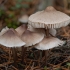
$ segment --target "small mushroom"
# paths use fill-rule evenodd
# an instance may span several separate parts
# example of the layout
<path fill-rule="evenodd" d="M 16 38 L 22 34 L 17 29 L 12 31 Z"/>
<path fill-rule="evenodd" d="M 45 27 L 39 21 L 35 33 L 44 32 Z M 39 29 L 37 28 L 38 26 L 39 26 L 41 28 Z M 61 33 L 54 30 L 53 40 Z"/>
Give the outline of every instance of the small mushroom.
<path fill-rule="evenodd" d="M 63 45 L 64 42 L 59 40 L 58 38 L 53 37 L 47 38 L 45 37 L 41 42 L 35 45 L 35 49 L 36 48 L 40 50 L 46 50 L 56 47 L 60 45 Z"/>
<path fill-rule="evenodd" d="M 34 46 L 35 48 L 39 50 L 44 50 L 45 51 L 45 59 L 46 59 L 46 64 L 47 64 L 47 54 L 49 53 L 47 52 L 49 49 L 59 46 L 59 45 L 63 45 L 65 43 L 57 38 L 54 37 L 46 38 L 46 37 L 39 43 Z M 46 50 L 47 50 L 47 51 Z"/>
<path fill-rule="evenodd" d="M 12 50 L 14 61 L 15 66 L 16 65 L 17 55 L 16 54 L 15 47 L 19 47 L 25 45 L 25 42 L 22 41 L 18 35 L 18 34 L 15 30 L 11 28 L 12 29 L 7 30 L 5 33 L 0 36 L 0 44 L 5 46 L 8 47 L 12 48 Z"/>
<path fill-rule="evenodd" d="M 21 40 L 17 34 L 17 33 L 14 29 L 11 29 L 7 30 L 4 34 L 0 36 L 0 44 L 1 44 L 7 47 L 19 47 L 25 45 L 25 43 Z"/>
<path fill-rule="evenodd" d="M 44 36 L 44 34 L 41 34 L 36 32 L 32 32 L 28 30 L 27 30 L 21 35 L 21 39 L 26 43 L 25 46 L 26 47 L 28 47 L 36 44 L 43 40 Z"/>
<path fill-rule="evenodd" d="M 23 15 L 19 20 L 19 22 L 23 23 L 27 23 L 28 21 L 28 15 Z"/>
<path fill-rule="evenodd" d="M 63 43 L 64 42 L 56 38 L 51 38 L 51 36 L 49 35 L 49 29 L 60 28 L 60 27 L 63 27 L 68 25 L 70 21 L 70 17 L 67 15 L 65 13 L 55 10 L 54 7 L 50 6 L 46 8 L 45 10 L 42 11 L 40 11 L 34 14 L 33 14 L 29 17 L 28 22 L 29 25 L 31 25 L 33 28 L 45 28 L 46 39 L 43 39 L 39 45 L 40 46 L 41 44 L 45 46 L 45 50 L 46 50 L 46 48 L 49 48 L 50 49 L 51 47 L 54 47 L 59 45 L 65 44 Z M 55 40 L 57 41 L 55 45 Z M 52 41 L 51 39 L 53 39 L 53 42 Z M 53 45 L 50 44 L 53 43 Z M 45 54 L 45 57 L 47 54 Z M 46 59 L 48 58 L 46 57 Z M 45 62 L 47 62 L 47 60 Z M 46 46 L 46 45 L 48 45 Z M 46 51 L 45 52 L 46 53 Z M 48 41 L 49 41 L 49 42 Z M 48 42 L 48 43 L 47 42 Z M 49 47 L 50 46 L 50 47 Z M 40 47 L 39 47 L 40 48 Z"/>
<path fill-rule="evenodd" d="M 20 37 L 27 28 L 27 25 L 26 24 L 22 24 L 22 25 L 15 29 L 18 33 L 19 35 Z"/>
<path fill-rule="evenodd" d="M 25 53 L 25 50 L 27 47 L 34 45 L 38 43 L 43 40 L 44 36 L 44 34 L 39 34 L 41 33 L 34 32 L 27 30 L 21 35 L 21 40 L 22 38 L 23 42 L 27 43 L 23 46 L 25 47 L 22 47 L 22 53 L 23 57 L 22 55 L 22 59 L 24 59 L 24 55 L 26 54 L 24 54 L 23 53 Z"/>

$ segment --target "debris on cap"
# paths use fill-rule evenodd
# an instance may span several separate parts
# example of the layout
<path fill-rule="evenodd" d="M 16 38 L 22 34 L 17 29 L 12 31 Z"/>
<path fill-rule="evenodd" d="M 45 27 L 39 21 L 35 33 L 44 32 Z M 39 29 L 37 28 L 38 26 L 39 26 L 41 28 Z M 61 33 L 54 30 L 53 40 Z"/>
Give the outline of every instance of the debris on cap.
<path fill-rule="evenodd" d="M 0 44 L 5 46 L 8 47 L 19 47 L 25 45 L 25 41 L 24 43 L 17 34 L 17 33 L 14 29 L 11 29 L 7 30 L 4 34 L 0 36 Z"/>
<path fill-rule="evenodd" d="M 21 39 L 26 43 L 25 46 L 26 47 L 34 45 L 38 43 L 43 40 L 44 36 L 44 34 L 41 34 L 36 32 L 32 32 L 28 30 L 27 30 L 21 35 Z"/>
<path fill-rule="evenodd" d="M 45 10 L 37 12 L 37 13 L 31 15 L 28 20 L 28 23 L 31 25 L 35 28 L 47 28 L 45 29 L 50 28 L 59 28 L 65 26 L 67 26 L 68 25 L 70 21 L 70 17 L 64 13 L 56 10 L 55 11 L 54 7 L 50 6 L 45 9 Z"/>
<path fill-rule="evenodd" d="M 51 38 L 45 38 L 39 43 L 34 46 L 36 49 L 42 50 L 46 50 L 56 47 L 60 45 L 62 45 L 66 42 L 59 40 L 60 39 L 53 37 L 49 37 Z"/>

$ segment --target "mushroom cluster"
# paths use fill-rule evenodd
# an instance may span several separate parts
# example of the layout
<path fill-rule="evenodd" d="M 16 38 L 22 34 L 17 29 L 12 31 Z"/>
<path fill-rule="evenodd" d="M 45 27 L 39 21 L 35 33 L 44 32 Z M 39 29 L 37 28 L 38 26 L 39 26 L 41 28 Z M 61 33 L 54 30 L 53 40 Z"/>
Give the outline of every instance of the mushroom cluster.
<path fill-rule="evenodd" d="M 44 28 L 45 30 L 45 36 L 43 40 L 34 46 L 36 48 L 39 50 L 45 50 L 45 54 L 46 60 L 47 58 L 47 51 L 46 50 L 50 49 L 54 47 L 56 47 L 60 45 L 62 45 L 66 42 L 59 40 L 59 39 L 55 37 L 56 33 L 55 27 L 56 28 L 58 28 L 67 26 L 70 22 L 70 17 L 64 13 L 56 10 L 56 9 L 53 8 L 55 7 L 50 6 L 45 9 L 45 10 L 37 12 L 34 14 L 33 14 L 30 16 L 28 21 L 29 25 L 30 26 L 34 28 Z M 46 61 L 45 61 L 46 63 L 48 62 Z"/>
<path fill-rule="evenodd" d="M 11 28 L 7 28 L 7 27 L 3 29 L 0 33 L 0 44 L 6 46 L 6 47 L 10 47 L 12 50 L 13 57 L 14 61 L 15 64 L 16 62 L 17 56 L 16 52 L 15 47 L 22 47 L 22 54 L 21 52 L 22 56 L 22 62 L 24 59 L 24 55 L 26 48 L 32 46 L 39 50 L 44 50 L 46 54 L 45 55 L 47 60 L 47 51 L 45 51 L 51 48 L 56 47 L 60 45 L 63 45 L 65 42 L 55 37 L 56 33 L 55 27 L 56 28 L 58 28 L 63 27 L 68 25 L 70 21 L 70 17 L 67 15 L 61 12 L 56 10 L 51 6 L 50 6 L 45 9 L 45 10 L 37 12 L 37 13 L 31 15 L 28 19 L 28 27 L 27 24 L 23 24 L 17 28 L 15 29 Z M 22 19 L 24 18 L 20 19 L 20 22 Z M 24 22 L 27 23 L 27 21 Z"/>

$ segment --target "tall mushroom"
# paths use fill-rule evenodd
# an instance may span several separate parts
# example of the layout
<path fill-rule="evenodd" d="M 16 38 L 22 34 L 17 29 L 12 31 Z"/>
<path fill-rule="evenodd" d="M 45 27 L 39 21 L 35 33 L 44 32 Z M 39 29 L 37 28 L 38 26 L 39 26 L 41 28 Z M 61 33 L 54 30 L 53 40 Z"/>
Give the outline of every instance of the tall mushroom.
<path fill-rule="evenodd" d="M 59 39 L 54 37 L 50 37 L 49 32 L 50 27 L 51 29 L 56 28 L 58 28 L 63 27 L 68 25 L 70 21 L 70 17 L 64 13 L 61 12 L 56 10 L 51 6 L 50 6 L 45 9 L 45 10 L 37 12 L 38 13 L 33 14 L 30 16 L 28 21 L 29 25 L 30 25 L 35 28 L 45 28 L 46 36 L 37 46 L 36 48 L 40 49 L 41 50 L 45 50 L 58 46 L 58 45 L 62 45 L 64 42 L 60 40 Z M 44 48 L 44 46 L 45 46 L 45 47 Z M 47 51 L 45 51 L 45 52 L 46 52 Z M 47 54 L 46 53 L 46 55 L 47 55 Z M 46 58 L 47 60 L 47 57 Z"/>
<path fill-rule="evenodd" d="M 27 25 L 26 24 L 22 24 L 22 25 L 15 29 L 17 31 L 19 36 L 21 37 L 21 36 L 27 29 Z M 22 60 L 23 63 L 24 61 L 23 60 L 25 53 L 26 49 L 23 45 L 21 48 L 22 52 L 21 50 Z"/>
<path fill-rule="evenodd" d="M 16 65 L 16 61 L 17 57 L 16 54 L 15 47 L 19 47 L 25 45 L 25 42 L 22 41 L 18 35 L 18 34 L 15 30 L 11 28 L 12 29 L 7 30 L 5 33 L 0 36 L 0 44 L 5 46 L 8 47 L 12 48 L 13 57 L 14 61 L 15 66 Z"/>
<path fill-rule="evenodd" d="M 19 17 L 19 22 L 24 23 L 22 25 L 15 29 L 17 31 L 20 37 L 24 32 L 25 32 L 27 28 L 28 16 L 29 15 L 23 15 L 20 19 Z M 25 52 L 27 48 L 23 46 L 21 47 L 22 49 L 21 53 L 22 55 L 22 62 L 25 62 L 23 61 L 25 53 Z"/>

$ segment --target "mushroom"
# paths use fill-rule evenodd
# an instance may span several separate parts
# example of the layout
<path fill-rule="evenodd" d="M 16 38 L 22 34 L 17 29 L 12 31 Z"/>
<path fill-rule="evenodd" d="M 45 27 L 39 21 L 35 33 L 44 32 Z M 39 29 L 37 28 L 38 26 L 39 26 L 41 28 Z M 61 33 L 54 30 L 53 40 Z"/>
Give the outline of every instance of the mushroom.
<path fill-rule="evenodd" d="M 44 34 L 41 34 L 36 32 L 32 32 L 28 30 L 27 30 L 21 35 L 21 39 L 26 43 L 25 46 L 26 47 L 34 45 L 38 43 L 43 40 L 44 36 Z"/>
<path fill-rule="evenodd" d="M 54 37 L 50 37 L 50 35 L 49 35 L 49 29 L 60 28 L 60 27 L 63 27 L 68 25 L 70 21 L 70 17 L 67 15 L 65 13 L 55 10 L 52 6 L 47 7 L 45 10 L 37 12 L 37 13 L 33 14 L 29 17 L 28 23 L 29 23 L 29 25 L 31 25 L 32 27 L 34 27 L 34 28 L 45 28 L 46 37 L 37 45 L 37 47 L 35 46 L 35 47 L 38 48 L 38 45 L 41 50 L 46 50 L 58 46 L 58 45 L 61 45 L 65 43 L 57 38 Z M 47 51 L 45 51 L 46 54 L 45 54 L 45 57 L 48 54 L 46 53 Z M 45 46 L 45 49 L 42 48 L 43 46 Z M 56 45 L 55 42 L 56 42 Z M 42 47 L 41 44 L 42 44 Z M 47 60 L 46 60 L 47 63 Z M 54 40 L 52 41 L 52 40 Z M 51 44 L 51 43 L 53 43 Z M 47 57 L 46 58 L 47 59 Z M 56 40 L 56 41 L 55 40 Z M 57 41 L 57 42 L 56 42 Z M 41 47 L 41 48 L 40 48 Z M 42 49 L 41 48 L 42 48 Z"/>
<path fill-rule="evenodd" d="M 18 33 L 20 35 L 18 36 L 22 35 L 22 34 L 27 28 L 27 24 L 22 24 L 22 25 L 15 29 Z M 23 15 L 19 20 L 19 22 L 23 23 L 27 23 L 28 21 L 28 15 Z"/>
<path fill-rule="evenodd" d="M 20 37 L 23 33 L 24 35 L 24 31 L 25 33 L 26 29 L 32 31 L 33 32 L 38 32 L 38 34 L 41 33 L 41 35 L 44 35 L 45 33 L 44 29 L 40 28 L 42 29 L 37 28 L 37 29 L 32 28 L 31 26 L 27 29 L 27 25 L 25 24 L 22 25 L 15 29 L 18 33 Z M 22 57 L 22 62 L 24 62 L 23 59 L 24 59 L 25 51 L 28 49 L 26 47 L 22 46 L 22 53 L 21 51 Z M 27 36 L 26 36 L 26 38 L 29 38 Z M 31 35 L 30 34 L 30 36 L 31 36 Z M 36 38 L 36 40 L 37 40 L 37 39 Z M 27 42 L 26 41 L 26 43 L 27 43 Z M 32 44 L 32 43 L 31 42 L 31 44 Z M 29 44 L 29 46 L 30 46 L 30 45 Z M 28 46 L 27 45 L 27 47 L 28 47 Z M 26 39 L 26 40 L 27 40 L 27 39 Z"/>
<path fill-rule="evenodd" d="M 28 22 L 32 27 L 37 28 L 47 28 L 45 29 L 49 28 L 53 28 L 51 29 L 55 28 L 59 28 L 63 26 L 67 26 L 68 25 L 70 21 L 70 17 L 64 13 L 56 10 L 51 6 L 50 6 L 45 9 L 45 10 L 37 12 L 37 13 L 31 15 L 29 18 Z"/>
<path fill-rule="evenodd" d="M 35 45 L 34 47 L 40 50 L 45 50 L 53 48 L 58 46 L 60 45 L 58 44 L 63 45 L 64 42 L 59 40 L 58 38 L 51 37 L 47 38 L 45 37 L 42 41 Z"/>
<path fill-rule="evenodd" d="M 19 20 L 19 22 L 23 23 L 27 23 L 28 21 L 28 15 L 23 15 Z"/>
<path fill-rule="evenodd" d="M 36 44 L 43 40 L 44 37 L 44 34 L 41 34 L 36 32 L 32 32 L 32 31 L 27 30 L 21 35 L 21 38 L 23 40 L 23 42 L 25 42 L 26 44 L 24 45 L 24 47 L 28 47 Z M 22 54 L 24 53 L 24 50 L 22 49 L 23 52 L 22 52 Z M 24 56 L 21 58 L 24 59 Z M 22 47 L 22 48 L 24 48 Z"/>
<path fill-rule="evenodd" d="M 27 29 L 27 25 L 26 24 L 22 24 L 22 25 L 15 29 L 18 33 L 19 36 L 21 37 L 21 36 Z M 21 53 L 22 57 L 22 62 L 25 62 L 23 60 L 25 53 L 27 49 L 27 47 L 26 49 L 23 45 L 21 48 L 22 49 Z"/>
<path fill-rule="evenodd" d="M 46 63 L 47 65 L 47 53 L 49 53 L 45 50 L 48 50 L 52 48 L 56 47 L 60 45 L 63 45 L 65 42 L 59 40 L 58 38 L 50 37 L 49 38 L 45 37 L 42 41 L 34 46 L 36 49 L 40 50 L 44 50 L 45 51 L 45 55 Z"/>
<path fill-rule="evenodd" d="M 27 28 L 27 25 L 26 24 L 22 24 L 22 25 L 15 29 L 18 33 L 19 35 L 20 37 Z"/>
<path fill-rule="evenodd" d="M 5 33 L 0 36 L 0 44 L 5 46 L 8 47 L 12 48 L 12 52 L 14 61 L 15 66 L 16 65 L 17 55 L 16 54 L 15 47 L 19 47 L 25 45 L 25 42 L 22 41 L 18 35 L 18 34 L 15 30 L 11 28 L 12 29 L 7 30 Z"/>

